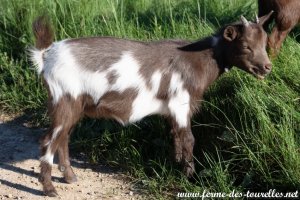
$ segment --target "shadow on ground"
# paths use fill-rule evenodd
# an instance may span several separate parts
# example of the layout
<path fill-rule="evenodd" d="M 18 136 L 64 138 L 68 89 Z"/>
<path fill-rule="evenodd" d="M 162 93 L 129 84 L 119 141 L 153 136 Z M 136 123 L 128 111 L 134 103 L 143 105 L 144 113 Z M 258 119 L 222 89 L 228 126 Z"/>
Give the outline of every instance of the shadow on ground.
<path fill-rule="evenodd" d="M 29 185 L 24 184 L 22 180 L 26 175 L 27 179 L 29 177 L 37 181 L 39 172 L 38 160 L 39 158 L 39 139 L 41 135 L 45 133 L 45 129 L 41 128 L 32 128 L 27 126 L 28 122 L 25 115 L 11 120 L 7 120 L 1 121 L 0 117 L 0 163 L 0 185 L 5 186 L 36 195 L 40 196 L 44 194 L 40 190 L 34 189 Z M 112 169 L 102 165 L 93 166 L 88 163 L 85 155 L 81 153 L 75 159 L 73 156 L 71 161 L 74 168 L 87 169 L 104 174 L 109 174 L 116 173 L 119 171 L 116 169 Z M 31 167 L 27 168 L 22 168 L 23 163 L 27 163 L 29 159 L 34 161 Z M 62 177 L 52 176 L 53 180 L 63 183 L 64 181 Z M 15 177 L 8 179 L 7 177 L 14 176 L 8 174 L 14 174 Z"/>

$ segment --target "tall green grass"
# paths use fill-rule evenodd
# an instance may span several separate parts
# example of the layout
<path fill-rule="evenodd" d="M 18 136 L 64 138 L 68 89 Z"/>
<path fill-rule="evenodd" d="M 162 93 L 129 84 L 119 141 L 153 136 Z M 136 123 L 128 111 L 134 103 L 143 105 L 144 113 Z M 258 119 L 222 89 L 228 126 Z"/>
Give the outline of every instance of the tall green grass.
<path fill-rule="evenodd" d="M 235 69 L 224 75 L 206 92 L 200 113 L 193 118 L 193 132 L 196 138 L 195 154 L 197 172 L 193 180 L 187 180 L 180 172 L 181 168 L 171 161 L 172 143 L 166 121 L 159 117 L 150 117 L 131 126 L 123 127 L 112 121 L 84 119 L 75 129 L 71 144 L 73 151 L 85 151 L 93 163 L 105 161 L 109 164 L 121 167 L 131 175 L 137 189 L 147 193 L 153 198 L 175 197 L 178 191 L 200 192 L 207 190 L 213 192 L 248 191 L 267 191 L 271 189 L 286 191 L 299 189 L 300 171 L 299 142 L 300 126 L 300 44 L 291 36 L 285 43 L 279 56 L 273 63 L 273 72 L 263 81 L 259 81 L 242 71 Z M 142 40 L 156 40 L 164 38 L 179 38 L 193 40 L 209 35 L 223 25 L 238 20 L 241 14 L 253 19 L 257 8 L 255 0 L 179 0 L 102 0 L 58 0 L 54 1 L 40 0 L 25 1 L 21 0 L 2 0 L 0 10 L 0 109 L 6 112 L 18 112 L 45 113 L 46 94 L 40 79 L 33 70 L 26 53 L 27 48 L 33 45 L 33 38 L 31 30 L 31 24 L 35 17 L 42 14 L 49 15 L 54 25 L 57 39 L 86 36 L 105 35 Z"/>

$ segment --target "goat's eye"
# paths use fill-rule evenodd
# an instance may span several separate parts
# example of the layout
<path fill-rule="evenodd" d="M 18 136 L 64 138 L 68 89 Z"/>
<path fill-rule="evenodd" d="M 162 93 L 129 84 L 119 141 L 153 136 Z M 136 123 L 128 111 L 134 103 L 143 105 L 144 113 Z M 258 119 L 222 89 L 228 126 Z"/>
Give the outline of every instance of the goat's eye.
<path fill-rule="evenodd" d="M 252 52 L 251 48 L 246 44 L 243 44 L 242 47 L 243 51 L 246 53 Z"/>

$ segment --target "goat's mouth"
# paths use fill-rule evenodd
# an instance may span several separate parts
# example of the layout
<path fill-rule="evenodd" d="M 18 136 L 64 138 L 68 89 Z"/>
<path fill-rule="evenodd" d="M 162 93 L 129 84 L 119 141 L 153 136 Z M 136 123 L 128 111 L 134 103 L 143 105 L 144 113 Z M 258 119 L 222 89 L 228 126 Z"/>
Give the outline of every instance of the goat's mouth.
<path fill-rule="evenodd" d="M 255 67 L 251 67 L 250 69 L 249 67 L 249 72 L 257 78 L 261 80 L 263 80 L 268 73 L 259 69 L 260 68 Z"/>

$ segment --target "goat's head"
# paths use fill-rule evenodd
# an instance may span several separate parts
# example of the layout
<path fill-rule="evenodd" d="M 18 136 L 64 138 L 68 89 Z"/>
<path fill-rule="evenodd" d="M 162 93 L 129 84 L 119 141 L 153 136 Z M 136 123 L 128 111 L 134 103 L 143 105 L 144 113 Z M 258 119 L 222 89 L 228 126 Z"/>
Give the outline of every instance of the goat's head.
<path fill-rule="evenodd" d="M 269 14 L 262 17 L 256 19 L 256 22 L 248 22 L 242 15 L 240 22 L 229 25 L 223 29 L 222 35 L 224 39 L 224 49 L 226 56 L 226 63 L 231 66 L 235 66 L 248 72 L 260 79 L 263 79 L 271 70 L 272 66 L 266 50 L 267 42 L 267 34 L 263 28 L 263 24 L 268 20 L 272 13 L 271 11 Z"/>

